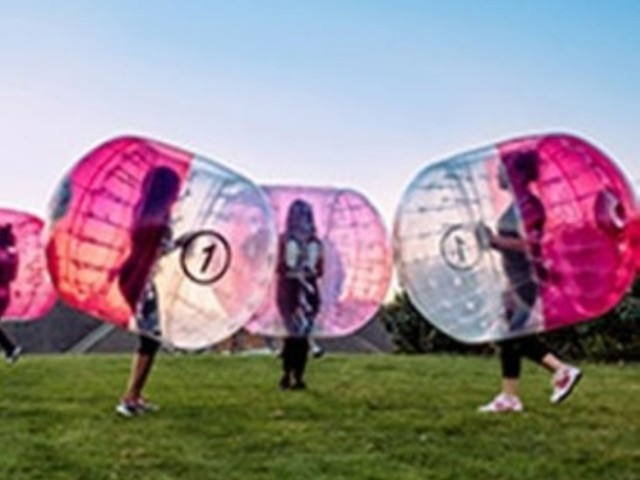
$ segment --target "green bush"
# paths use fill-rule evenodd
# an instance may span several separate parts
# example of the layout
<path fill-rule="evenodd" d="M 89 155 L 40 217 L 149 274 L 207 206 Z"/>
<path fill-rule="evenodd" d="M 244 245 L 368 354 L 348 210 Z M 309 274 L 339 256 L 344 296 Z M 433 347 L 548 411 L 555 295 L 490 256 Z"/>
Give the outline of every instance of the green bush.
<path fill-rule="evenodd" d="M 584 360 L 610 362 L 640 361 L 640 280 L 634 286 L 617 307 L 599 318 L 594 320 L 544 334 L 544 340 L 550 347 L 564 358 L 575 360 Z M 411 354 L 437 352 L 479 354 L 488 354 L 494 349 L 489 345 L 469 345 L 458 342 L 444 334 L 434 327 L 415 309 L 406 293 L 402 292 L 396 295 L 392 301 L 381 308 L 378 316 L 392 336 L 398 352 Z"/>
<path fill-rule="evenodd" d="M 459 342 L 443 333 L 426 320 L 413 305 L 406 292 L 396 294 L 394 299 L 379 310 L 377 319 L 383 322 L 387 330 L 391 335 L 398 353 L 418 354 L 423 353 L 433 353 L 440 352 L 466 354 L 487 354 L 493 350 L 491 346 L 485 345 L 470 345 Z"/>

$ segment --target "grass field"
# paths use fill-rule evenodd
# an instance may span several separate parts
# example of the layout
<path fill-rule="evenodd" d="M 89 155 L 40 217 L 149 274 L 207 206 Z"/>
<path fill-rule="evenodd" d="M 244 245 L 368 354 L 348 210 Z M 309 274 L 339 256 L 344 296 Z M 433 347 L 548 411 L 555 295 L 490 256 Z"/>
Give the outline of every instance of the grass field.
<path fill-rule="evenodd" d="M 549 375 L 529 364 L 524 371 L 522 394 L 526 410 L 523 414 L 495 415 L 475 413 L 476 407 L 493 396 L 499 383 L 497 360 L 446 356 L 334 356 L 310 361 L 307 392 L 282 392 L 277 389 L 278 362 L 272 357 L 161 356 L 148 388 L 148 394 L 163 410 L 131 419 L 118 418 L 113 410 L 128 374 L 129 356 L 90 356 L 31 356 L 10 367 L 0 366 L 0 381 L 3 387 L 0 402 L 0 479 L 83 479 L 383 479 L 640 479 L 640 366 L 583 365 L 586 376 L 572 397 L 557 407 L 548 403 Z"/>

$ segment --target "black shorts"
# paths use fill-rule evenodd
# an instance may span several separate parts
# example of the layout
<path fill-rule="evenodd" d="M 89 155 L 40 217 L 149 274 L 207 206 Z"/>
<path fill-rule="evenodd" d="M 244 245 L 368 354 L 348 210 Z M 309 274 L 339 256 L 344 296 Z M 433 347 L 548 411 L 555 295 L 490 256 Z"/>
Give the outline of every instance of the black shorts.
<path fill-rule="evenodd" d="M 144 335 L 139 335 L 139 342 L 137 352 L 144 355 L 154 355 L 159 349 L 161 344 L 158 340 L 148 336 Z"/>

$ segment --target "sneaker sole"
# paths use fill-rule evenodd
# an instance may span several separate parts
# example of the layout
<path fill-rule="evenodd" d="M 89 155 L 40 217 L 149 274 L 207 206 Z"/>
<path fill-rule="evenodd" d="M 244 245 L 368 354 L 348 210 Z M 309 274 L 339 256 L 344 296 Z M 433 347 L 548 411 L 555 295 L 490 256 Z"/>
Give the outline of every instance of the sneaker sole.
<path fill-rule="evenodd" d="M 560 403 L 570 396 L 573 391 L 583 377 L 583 373 L 579 372 L 575 379 L 566 391 L 559 397 L 553 401 L 551 402 L 554 404 L 558 404 Z"/>
<path fill-rule="evenodd" d="M 120 408 L 119 406 L 115 408 L 115 412 L 120 416 L 126 418 L 131 418 L 137 415 L 138 414 L 134 411 L 129 410 L 124 408 Z"/>
<path fill-rule="evenodd" d="M 521 408 L 511 408 L 502 410 L 498 410 L 484 409 L 478 408 L 477 412 L 483 414 L 489 413 L 491 414 L 495 413 L 502 414 L 521 413 L 525 410 L 522 406 Z"/>

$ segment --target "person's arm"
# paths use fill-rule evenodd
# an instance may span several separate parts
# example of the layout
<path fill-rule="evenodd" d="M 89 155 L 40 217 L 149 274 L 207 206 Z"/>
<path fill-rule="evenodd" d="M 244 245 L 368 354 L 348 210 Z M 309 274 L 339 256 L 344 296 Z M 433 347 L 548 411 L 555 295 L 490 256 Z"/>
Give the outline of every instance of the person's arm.
<path fill-rule="evenodd" d="M 544 231 L 546 220 L 543 204 L 539 200 L 536 204 L 536 212 L 527 228 L 529 232 L 529 237 L 528 248 L 536 276 L 538 280 L 543 281 L 548 280 L 549 276 L 547 267 L 545 264 L 542 252 L 542 242 L 544 234 Z"/>
<path fill-rule="evenodd" d="M 524 223 L 524 232 L 511 236 L 495 234 L 490 228 L 483 224 L 479 224 L 477 235 L 480 238 L 485 238 L 484 243 L 488 243 L 490 247 L 500 251 L 515 251 L 525 253 L 529 253 L 534 257 L 539 256 L 541 242 L 544 234 L 545 219 L 544 207 L 537 197 L 532 196 L 532 198 L 528 198 L 523 207 L 525 213 L 521 217 Z"/>
<path fill-rule="evenodd" d="M 184 246 L 187 242 L 193 235 L 193 233 L 189 232 L 182 235 L 174 240 L 173 237 L 173 232 L 170 227 L 166 227 L 166 230 L 162 237 L 161 247 L 160 252 L 162 256 L 169 254 L 175 250 Z"/>
<path fill-rule="evenodd" d="M 297 242 L 290 238 L 288 239 L 282 239 L 280 244 L 278 266 L 278 273 L 288 278 L 301 278 L 301 272 L 298 266 L 298 260 L 300 255 L 300 251 Z"/>
<path fill-rule="evenodd" d="M 476 237 L 482 249 L 492 248 L 499 251 L 518 251 L 525 252 L 527 249 L 527 242 L 520 237 L 499 235 L 495 233 L 487 226 L 483 223 L 479 223 L 476 229 Z"/>
<path fill-rule="evenodd" d="M 317 278 L 321 278 L 323 276 L 324 272 L 324 250 L 322 242 L 318 239 L 317 238 L 318 249 L 319 247 L 318 257 L 316 261 L 315 269 L 315 273 Z"/>
<path fill-rule="evenodd" d="M 523 239 L 519 237 L 512 237 L 502 236 L 495 234 L 491 231 L 490 232 L 489 243 L 492 248 L 502 251 L 506 250 L 522 252 L 527 252 L 527 242 Z"/>

